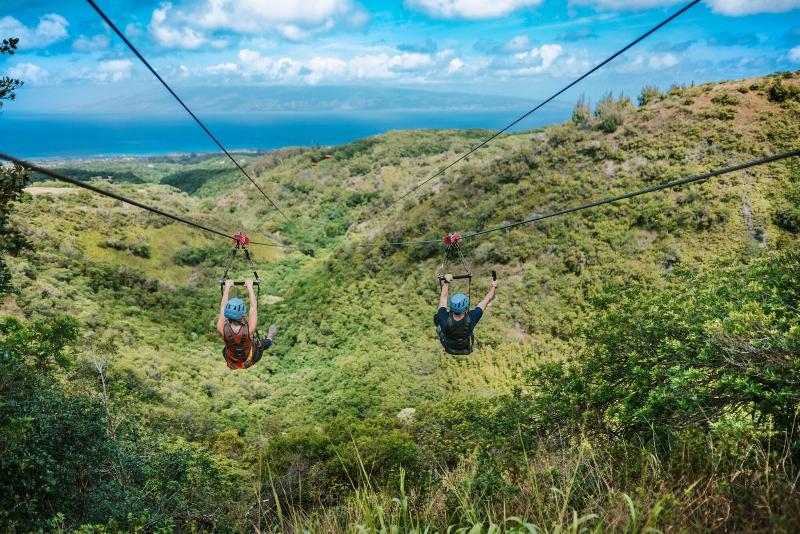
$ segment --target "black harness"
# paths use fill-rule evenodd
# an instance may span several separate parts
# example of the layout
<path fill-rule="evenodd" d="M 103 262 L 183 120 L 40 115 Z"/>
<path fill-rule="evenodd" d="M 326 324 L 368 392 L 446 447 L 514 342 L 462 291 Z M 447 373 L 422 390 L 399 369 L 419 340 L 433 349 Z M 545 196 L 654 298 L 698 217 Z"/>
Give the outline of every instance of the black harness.
<path fill-rule="evenodd" d="M 455 320 L 453 312 L 448 312 L 448 318 L 445 325 L 438 324 L 438 321 L 435 316 L 435 321 L 440 340 L 446 352 L 453 355 L 468 355 L 473 351 L 474 341 L 474 336 L 471 332 L 471 319 L 468 311 L 461 320 Z"/>

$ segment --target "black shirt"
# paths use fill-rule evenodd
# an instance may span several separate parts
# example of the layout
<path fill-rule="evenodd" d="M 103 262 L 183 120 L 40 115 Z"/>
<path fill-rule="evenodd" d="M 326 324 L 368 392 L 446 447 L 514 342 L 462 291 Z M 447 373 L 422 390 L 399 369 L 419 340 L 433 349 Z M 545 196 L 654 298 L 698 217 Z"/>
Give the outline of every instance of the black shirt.
<path fill-rule="evenodd" d="M 469 334 L 472 335 L 474 329 L 477 324 L 483 315 L 483 311 L 479 306 L 467 312 L 471 321 Z M 449 314 L 448 310 L 444 306 L 438 309 L 436 316 L 437 322 L 443 329 L 447 323 Z M 454 323 L 457 324 L 466 319 L 463 317 L 459 320 L 454 319 Z"/>

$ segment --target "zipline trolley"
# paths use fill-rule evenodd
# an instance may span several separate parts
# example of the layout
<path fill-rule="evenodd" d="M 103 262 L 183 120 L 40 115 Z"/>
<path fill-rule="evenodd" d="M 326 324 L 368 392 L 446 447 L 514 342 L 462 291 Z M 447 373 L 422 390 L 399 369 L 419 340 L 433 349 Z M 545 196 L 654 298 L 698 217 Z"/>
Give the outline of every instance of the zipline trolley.
<path fill-rule="evenodd" d="M 471 288 L 472 274 L 463 254 L 459 244 L 462 240 L 461 234 L 455 233 L 449 233 L 443 237 L 443 242 L 446 246 L 443 259 L 437 275 L 440 285 L 440 290 L 445 280 L 444 275 L 448 272 L 451 261 L 455 264 L 456 258 L 461 262 L 462 274 L 453 274 L 453 280 L 467 280 L 467 294 L 471 302 Z"/>
<path fill-rule="evenodd" d="M 248 246 L 251 242 L 250 238 L 242 232 L 237 232 L 232 238 L 232 243 L 233 247 L 227 264 L 224 272 L 220 280 L 220 289 L 224 289 L 225 282 L 228 280 L 228 273 L 234 262 L 239 251 L 242 251 L 254 276 L 253 283 L 260 296 L 260 279 L 249 251 Z M 240 286 L 245 285 L 244 280 L 233 280 L 235 286 Z"/>

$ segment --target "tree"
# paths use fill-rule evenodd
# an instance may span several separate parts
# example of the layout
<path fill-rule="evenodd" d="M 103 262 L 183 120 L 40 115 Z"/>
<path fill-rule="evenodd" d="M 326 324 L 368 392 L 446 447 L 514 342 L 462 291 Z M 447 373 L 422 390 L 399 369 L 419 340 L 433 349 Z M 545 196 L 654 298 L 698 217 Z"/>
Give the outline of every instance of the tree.
<path fill-rule="evenodd" d="M 17 254 L 25 245 L 25 240 L 12 225 L 9 220 L 9 216 L 12 210 L 12 203 L 20 200 L 28 177 L 28 171 L 16 165 L 12 167 L 0 166 L 0 257 L 4 257 L 9 254 Z M 5 77 L 0 79 L 0 109 L 4 100 L 13 101 L 16 95 L 15 91 L 24 84 L 21 80 Z M 0 258 L 0 295 L 7 293 L 9 289 L 10 275 L 4 261 Z M 19 38 L 5 38 L 0 45 L 0 54 L 13 55 L 17 48 Z"/>
<path fill-rule="evenodd" d="M 13 101 L 17 94 L 14 92 L 24 84 L 23 80 L 7 77 L 0 78 L 0 108 L 2 108 L 3 100 Z M 0 54 L 12 55 L 16 52 L 19 39 L 17 38 L 5 38 L 0 45 Z"/>

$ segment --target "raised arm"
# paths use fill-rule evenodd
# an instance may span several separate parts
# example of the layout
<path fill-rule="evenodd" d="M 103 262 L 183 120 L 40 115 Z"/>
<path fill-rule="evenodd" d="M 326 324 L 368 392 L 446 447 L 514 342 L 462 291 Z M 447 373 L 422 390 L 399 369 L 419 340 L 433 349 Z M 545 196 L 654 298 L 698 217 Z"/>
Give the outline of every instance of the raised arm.
<path fill-rule="evenodd" d="M 224 335 L 224 330 L 225 320 L 224 313 L 225 307 L 229 299 L 229 292 L 234 282 L 230 280 L 226 280 L 224 286 L 220 306 L 218 318 L 216 326 L 217 331 L 222 335 Z"/>
<path fill-rule="evenodd" d="M 445 279 L 443 284 L 441 290 L 438 308 L 447 307 L 448 296 L 449 286 L 449 282 L 451 282 L 453 278 L 452 274 L 445 274 L 444 277 Z"/>
<path fill-rule="evenodd" d="M 487 293 L 483 299 L 478 305 L 484 312 L 486 309 L 493 300 L 495 296 L 496 289 L 498 284 L 497 280 L 493 280 L 491 289 Z"/>
<path fill-rule="evenodd" d="M 244 283 L 248 291 L 249 301 L 249 312 L 248 321 L 250 332 L 255 332 L 257 328 L 257 322 L 258 318 L 257 311 L 257 299 L 253 287 L 253 280 L 248 280 Z"/>

